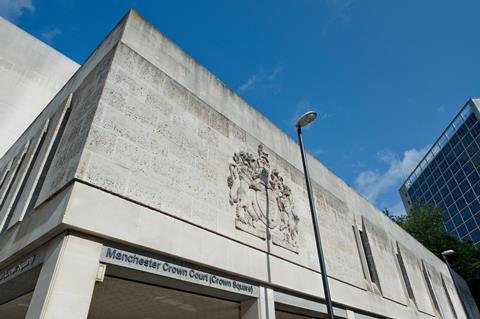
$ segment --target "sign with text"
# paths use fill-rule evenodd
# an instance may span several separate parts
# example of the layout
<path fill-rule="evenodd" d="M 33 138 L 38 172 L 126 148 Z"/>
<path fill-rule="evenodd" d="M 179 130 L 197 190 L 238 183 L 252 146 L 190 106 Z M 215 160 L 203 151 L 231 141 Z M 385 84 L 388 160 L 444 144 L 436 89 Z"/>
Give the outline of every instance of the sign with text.
<path fill-rule="evenodd" d="M 102 252 L 101 261 L 107 263 L 163 276 L 184 281 L 227 291 L 244 295 L 258 297 L 259 293 L 258 286 L 204 271 L 169 261 L 160 257 L 153 257 L 127 251 L 115 247 L 104 246 Z"/>
<path fill-rule="evenodd" d="M 0 285 L 18 276 L 39 265 L 43 262 L 44 256 L 44 251 L 41 249 L 30 255 L 10 265 L 3 269 L 0 269 Z"/>

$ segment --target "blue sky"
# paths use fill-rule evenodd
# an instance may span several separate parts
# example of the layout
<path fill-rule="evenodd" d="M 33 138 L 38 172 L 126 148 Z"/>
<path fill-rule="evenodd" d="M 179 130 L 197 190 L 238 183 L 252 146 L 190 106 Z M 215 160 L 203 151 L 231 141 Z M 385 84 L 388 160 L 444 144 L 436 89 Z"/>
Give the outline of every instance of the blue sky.
<path fill-rule="evenodd" d="M 404 179 L 464 103 L 471 97 L 480 97 L 480 27 L 478 20 L 480 0 L 412 0 L 394 1 L 382 0 L 200 1 L 138 1 L 116 0 L 91 1 L 55 0 L 0 0 L 0 14 L 81 64 L 125 13 L 130 8 L 134 8 L 283 130 L 295 138 L 294 122 L 297 116 L 309 109 L 318 110 L 320 118 L 305 134 L 307 148 L 328 167 L 371 200 L 379 209 L 388 208 L 395 213 L 402 213 L 398 189 Z"/>

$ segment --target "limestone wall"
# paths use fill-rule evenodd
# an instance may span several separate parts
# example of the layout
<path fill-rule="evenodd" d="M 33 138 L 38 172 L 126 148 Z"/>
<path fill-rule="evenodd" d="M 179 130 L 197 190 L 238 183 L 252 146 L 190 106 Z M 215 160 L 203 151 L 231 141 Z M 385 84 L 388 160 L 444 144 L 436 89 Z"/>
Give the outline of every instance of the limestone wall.
<path fill-rule="evenodd" d="M 301 280 L 289 280 L 274 276 L 300 267 L 305 271 L 318 272 L 318 264 L 298 148 L 295 142 L 237 96 L 210 73 L 182 51 L 133 11 L 129 17 L 120 43 L 117 48 L 75 178 L 201 228 L 275 257 L 278 262 L 269 264 L 270 273 L 268 280 L 273 284 L 300 291 L 304 288 L 316 290 Z M 433 266 L 428 270 L 436 297 L 443 303 L 446 299 L 445 290 L 437 278 L 449 278 L 444 264 L 386 217 L 366 200 L 314 158 L 309 156 L 329 275 L 334 281 L 332 290 L 335 301 L 370 311 L 387 311 L 395 317 L 402 317 L 407 313 L 413 317 L 423 318 L 424 314 L 435 315 L 420 266 L 423 261 Z M 275 239 L 277 235 L 272 229 L 272 240 L 266 240 L 266 232 L 258 222 L 255 227 L 239 221 L 238 203 L 232 202 L 231 188 L 232 180 L 227 181 L 235 168 L 241 151 L 257 160 L 268 153 L 269 171 L 276 170 L 290 190 L 295 214 L 298 218 L 296 248 Z M 367 233 L 379 279 L 378 288 L 374 287 L 365 275 L 365 265 L 355 228 Z M 407 293 L 396 254 L 398 245 L 409 251 L 408 270 L 410 268 L 417 305 L 407 300 Z M 276 200 L 270 203 L 273 213 Z M 244 207 L 239 210 L 243 213 L 249 209 Z M 448 309 L 440 308 L 442 312 L 448 313 Z M 243 274 L 240 266 L 236 271 Z M 187 238 L 194 243 L 196 238 Z"/>

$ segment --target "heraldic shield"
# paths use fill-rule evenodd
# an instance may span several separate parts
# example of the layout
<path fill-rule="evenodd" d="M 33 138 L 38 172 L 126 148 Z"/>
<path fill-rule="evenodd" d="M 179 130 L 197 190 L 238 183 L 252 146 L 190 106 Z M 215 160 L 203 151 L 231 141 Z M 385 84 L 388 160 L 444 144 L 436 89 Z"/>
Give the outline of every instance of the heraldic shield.
<path fill-rule="evenodd" d="M 236 218 L 235 224 L 237 228 L 265 240 L 270 233 L 272 243 L 298 253 L 298 223 L 299 219 L 295 212 L 290 188 L 284 184 L 283 179 L 276 169 L 271 169 L 268 154 L 264 152 L 263 146 L 259 144 L 256 157 L 250 153 L 242 151 L 233 155 L 233 162 L 229 166 L 230 175 L 227 180 L 230 191 L 230 203 L 235 209 Z"/>

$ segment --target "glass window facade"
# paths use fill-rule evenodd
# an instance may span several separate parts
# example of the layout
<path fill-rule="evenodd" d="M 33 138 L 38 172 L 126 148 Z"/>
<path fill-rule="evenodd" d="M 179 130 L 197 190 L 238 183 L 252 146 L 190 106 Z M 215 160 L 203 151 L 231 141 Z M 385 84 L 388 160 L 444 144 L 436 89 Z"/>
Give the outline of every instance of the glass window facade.
<path fill-rule="evenodd" d="M 427 154 L 415 171 L 407 180 L 400 190 L 401 195 L 407 210 L 415 202 L 426 204 L 434 203 L 445 210 L 443 218 L 445 229 L 463 240 L 468 240 L 480 245 L 480 123 L 474 110 L 476 106 L 467 104 L 438 141 Z"/>

